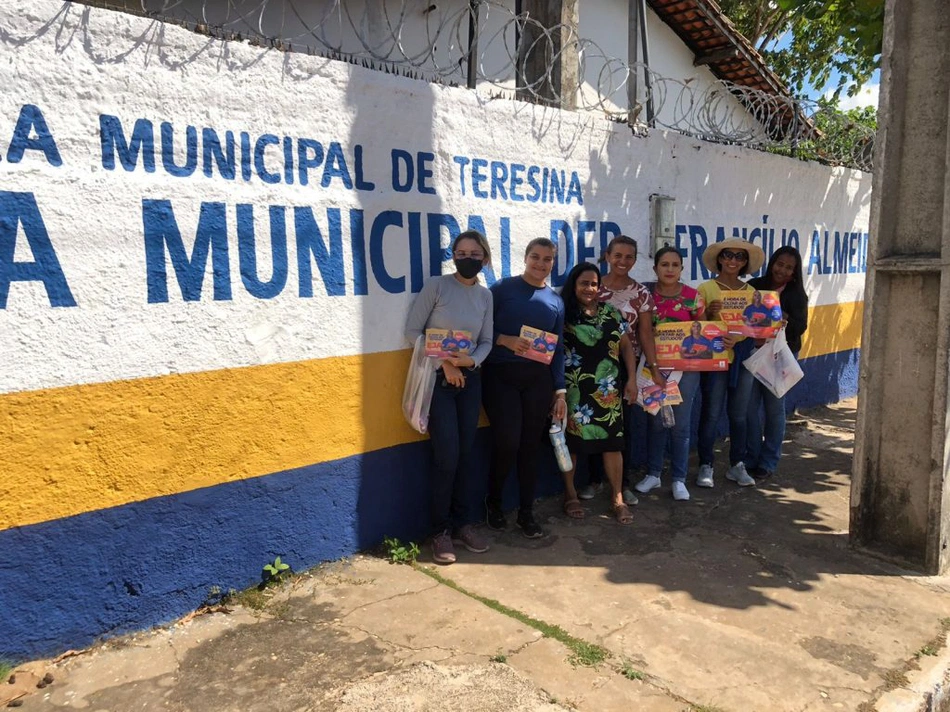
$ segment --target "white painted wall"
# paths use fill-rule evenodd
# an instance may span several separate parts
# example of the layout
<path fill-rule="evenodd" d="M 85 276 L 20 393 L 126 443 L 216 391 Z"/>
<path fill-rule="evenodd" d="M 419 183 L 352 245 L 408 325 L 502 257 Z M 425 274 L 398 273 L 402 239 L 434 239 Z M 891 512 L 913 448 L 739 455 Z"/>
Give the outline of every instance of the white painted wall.
<path fill-rule="evenodd" d="M 678 234 L 687 255 L 687 277 L 696 282 L 699 250 L 689 244 L 699 225 L 712 242 L 719 226 L 725 235 L 765 228 L 797 231 L 807 260 L 814 255 L 808 236 L 817 229 L 867 233 L 871 176 L 656 131 L 638 138 L 627 128 L 599 118 L 506 100 L 486 101 L 477 93 L 392 76 L 320 58 L 215 41 L 171 25 L 156 35 L 150 20 L 119 13 L 46 0 L 19 0 L 0 7 L 0 24 L 8 32 L 0 47 L 0 236 L 16 240 L 12 263 L 0 253 L 0 273 L 8 276 L 39 259 L 32 246 L 39 234 L 15 208 L 25 194 L 35 201 L 47 235 L 77 305 L 52 307 L 45 283 L 19 271 L 0 316 L 4 358 L 0 360 L 0 392 L 402 349 L 402 320 L 411 299 L 413 265 L 427 273 L 442 255 L 430 253 L 426 220 L 430 214 L 454 215 L 464 230 L 470 215 L 480 216 L 495 250 L 494 274 L 519 273 L 523 244 L 541 234 L 559 237 L 561 272 L 570 255 L 592 258 L 600 250 L 600 226 L 607 220 L 647 245 L 649 196 L 656 192 L 676 197 Z M 152 121 L 157 136 L 168 121 L 178 146 L 177 163 L 184 164 L 183 137 L 188 126 L 248 133 L 252 141 L 265 134 L 339 144 L 352 174 L 361 148 L 364 180 L 376 183 L 372 190 L 348 189 L 338 177 L 323 188 L 320 168 L 310 170 L 310 184 L 286 183 L 281 148 L 265 147 L 264 167 L 280 177 L 276 184 L 265 183 L 253 170 L 250 180 L 203 176 L 200 147 L 197 172 L 184 178 L 168 175 L 157 149 L 155 172 L 104 167 L 100 116 L 118 116 L 128 138 L 137 119 Z M 150 303 L 143 200 L 169 200 L 189 255 L 204 204 L 224 203 L 231 299 L 214 299 L 209 260 L 199 301 L 185 301 L 166 254 L 168 301 Z M 581 200 L 542 202 L 473 196 L 470 173 L 461 174 L 456 157 L 563 170 L 578 177 Z M 314 265 L 311 297 L 301 297 L 294 214 L 311 208 L 326 242 L 332 209 L 342 215 L 340 253 L 345 275 L 344 295 L 334 296 Z M 286 218 L 287 285 L 273 298 L 252 297 L 242 283 L 236 220 L 238 205 L 252 206 L 260 280 L 271 277 L 270 205 Z M 40 108 L 63 163 L 57 166 L 31 143 L 18 162 L 10 151 L 25 105 Z M 840 270 L 833 274 L 811 274 L 808 286 L 817 304 L 860 300 L 864 275 Z M 431 154 L 429 191 L 393 189 L 392 150 Z M 386 229 L 375 246 L 370 236 L 372 222 L 389 211 L 403 223 Z M 356 294 L 358 251 L 367 252 L 367 295 Z M 406 281 L 403 291 L 387 292 L 384 271 Z M 417 251 L 413 246 L 413 215 L 422 222 Z M 364 217 L 365 235 L 353 230 L 350 216 Z M 505 261 L 502 234 L 508 226 L 511 257 Z M 650 266 L 642 259 L 635 275 L 648 279 Z M 571 228 L 569 241 L 557 230 L 560 220 Z M 584 221 L 592 221 L 595 232 L 581 235 Z M 61 41 L 82 35 L 86 41 Z"/>

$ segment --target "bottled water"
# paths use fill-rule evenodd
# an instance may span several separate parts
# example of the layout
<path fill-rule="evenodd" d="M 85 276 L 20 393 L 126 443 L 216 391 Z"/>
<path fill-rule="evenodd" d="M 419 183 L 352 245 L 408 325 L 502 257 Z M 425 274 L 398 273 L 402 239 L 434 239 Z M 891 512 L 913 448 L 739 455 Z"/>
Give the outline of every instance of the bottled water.
<path fill-rule="evenodd" d="M 662 423 L 665 428 L 672 428 L 675 424 L 675 416 L 671 405 L 666 404 L 660 407 L 660 416 L 662 420 Z"/>
<path fill-rule="evenodd" d="M 563 472 L 568 472 L 572 469 L 573 465 L 570 453 L 567 446 L 565 437 L 562 426 L 559 422 L 553 422 L 549 430 L 549 436 L 552 444 L 559 469 Z"/>

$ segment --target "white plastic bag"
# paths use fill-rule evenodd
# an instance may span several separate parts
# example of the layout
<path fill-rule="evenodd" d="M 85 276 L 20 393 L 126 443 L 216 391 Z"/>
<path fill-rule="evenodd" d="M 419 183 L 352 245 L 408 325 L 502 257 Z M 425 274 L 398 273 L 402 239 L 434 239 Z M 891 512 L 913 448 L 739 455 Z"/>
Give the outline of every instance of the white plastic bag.
<path fill-rule="evenodd" d="M 407 376 L 402 403 L 404 416 L 411 427 L 415 430 L 423 434 L 427 432 L 429 412 L 435 385 L 438 361 L 425 355 L 425 334 L 417 336 Z"/>
<path fill-rule="evenodd" d="M 746 360 L 742 363 L 756 378 L 778 398 L 782 398 L 795 384 L 803 378 L 803 372 L 788 345 L 784 329 L 781 329 L 774 339 L 769 340 Z"/>

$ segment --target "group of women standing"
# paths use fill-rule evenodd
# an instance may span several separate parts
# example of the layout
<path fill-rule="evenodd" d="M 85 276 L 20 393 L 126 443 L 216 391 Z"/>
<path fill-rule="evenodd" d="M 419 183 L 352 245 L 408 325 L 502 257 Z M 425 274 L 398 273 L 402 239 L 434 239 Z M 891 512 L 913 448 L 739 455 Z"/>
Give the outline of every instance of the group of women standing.
<path fill-rule="evenodd" d="M 438 564 L 455 562 L 455 542 L 476 553 L 487 551 L 488 543 L 471 524 L 464 497 L 471 472 L 471 456 L 481 403 L 491 423 L 492 448 L 485 521 L 492 530 L 508 527 L 501 494 L 510 469 L 516 468 L 519 490 L 517 525 L 529 539 L 545 535 L 533 514 L 539 455 L 549 423 L 566 423 L 566 435 L 574 466 L 579 456 L 590 458 L 592 478 L 605 473 L 611 492 L 611 513 L 621 525 L 633 522 L 629 507 L 638 502 L 626 479 L 646 451 L 646 473 L 632 488 L 643 494 L 660 487 L 664 461 L 669 454 L 674 500 L 688 500 L 687 473 L 694 397 L 700 392 L 698 486 L 714 487 L 713 450 L 723 407 L 729 417 L 730 465 L 725 477 L 741 486 L 755 485 L 754 475 L 766 478 L 778 465 L 785 426 L 785 403 L 758 383 L 741 364 L 762 342 L 733 336 L 723 337 L 731 368 L 723 372 L 683 372 L 678 382 L 682 403 L 672 407 L 675 423 L 671 429 L 637 405 L 636 369 L 642 353 L 649 379 L 661 386 L 668 377 L 657 364 L 654 330 L 661 323 L 717 319 L 723 290 L 754 289 L 779 291 L 790 348 L 797 354 L 807 323 L 807 301 L 802 282 L 801 255 L 792 247 L 782 247 L 773 254 L 764 275 L 747 283 L 742 277 L 761 268 L 765 255 L 758 246 L 735 238 L 709 246 L 702 259 L 714 277 L 696 289 L 682 282 L 683 258 L 674 247 L 661 248 L 654 256 L 655 283 L 640 284 L 629 275 L 637 259 L 637 242 L 626 236 L 615 237 L 606 248 L 607 275 L 590 262 L 572 268 L 559 295 L 546 284 L 556 259 L 556 245 L 545 237 L 532 240 L 526 248 L 524 274 L 498 281 L 488 290 L 477 282 L 478 271 L 490 262 L 490 247 L 480 232 L 461 233 L 451 246 L 456 273 L 429 280 L 411 307 L 405 334 L 412 342 L 428 328 L 464 329 L 472 334 L 472 354 L 442 360 L 428 417 L 435 468 L 432 490 L 433 558 Z M 520 335 L 523 325 L 559 336 L 550 363 L 525 358 L 533 344 Z M 575 519 L 586 516 L 574 483 L 574 468 L 564 474 L 564 514 Z"/>

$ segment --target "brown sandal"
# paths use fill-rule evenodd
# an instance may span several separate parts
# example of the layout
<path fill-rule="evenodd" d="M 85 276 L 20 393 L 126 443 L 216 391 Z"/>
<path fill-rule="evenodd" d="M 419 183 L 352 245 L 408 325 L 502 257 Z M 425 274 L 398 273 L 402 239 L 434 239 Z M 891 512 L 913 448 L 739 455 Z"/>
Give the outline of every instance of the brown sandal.
<path fill-rule="evenodd" d="M 583 519 L 585 516 L 585 512 L 578 498 L 564 501 L 563 508 L 564 512 L 570 519 Z"/>
<path fill-rule="evenodd" d="M 630 525 L 633 521 L 633 516 L 626 504 L 621 503 L 613 506 L 612 511 L 618 523 L 622 525 Z"/>

